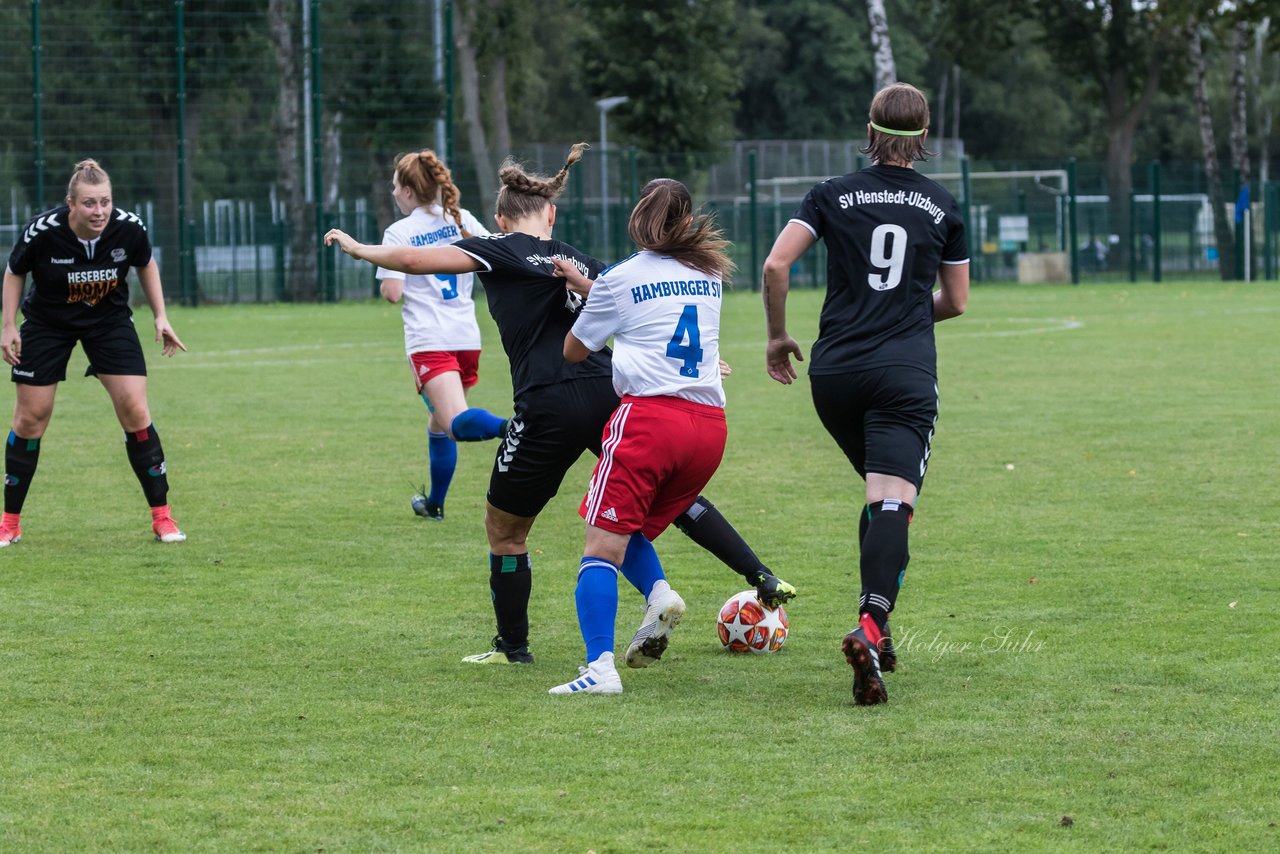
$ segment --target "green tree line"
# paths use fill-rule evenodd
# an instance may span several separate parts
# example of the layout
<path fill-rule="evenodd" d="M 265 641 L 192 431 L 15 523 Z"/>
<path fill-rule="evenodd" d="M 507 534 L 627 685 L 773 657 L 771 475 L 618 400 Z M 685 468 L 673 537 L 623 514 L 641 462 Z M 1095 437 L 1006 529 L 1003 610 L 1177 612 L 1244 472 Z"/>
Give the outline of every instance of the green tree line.
<path fill-rule="evenodd" d="M 0 185 L 7 191 L 0 205 L 55 202 L 74 158 L 99 155 L 121 186 L 158 201 L 162 214 L 212 198 L 262 198 L 260 220 L 287 217 L 297 297 L 314 297 L 314 211 L 345 198 L 366 197 L 380 226 L 393 216 L 385 186 L 395 153 L 435 144 L 437 119 L 450 110 L 455 172 L 471 198 L 490 196 L 497 162 L 534 144 L 598 139 L 598 98 L 627 97 L 608 117 L 611 143 L 713 163 L 727 141 L 747 139 L 862 139 L 870 97 L 887 74 L 925 89 L 933 105 L 932 139 L 962 139 L 966 155 L 977 161 L 1076 159 L 1104 162 L 1115 230 L 1129 228 L 1126 201 L 1133 165 L 1150 160 L 1202 162 L 1221 196 L 1234 174 L 1256 184 L 1271 178 L 1273 115 L 1280 105 L 1280 0 L 1124 0 L 590 0 L 441 0 L 449 26 L 445 80 L 435 76 L 437 0 L 80 0 L 76 4 L 13 1 L 0 7 Z M 178 175 L 179 109 L 188 168 Z M 43 122 L 44 150 L 34 148 L 36 122 Z M 182 57 L 186 87 L 177 84 L 178 57 Z"/>

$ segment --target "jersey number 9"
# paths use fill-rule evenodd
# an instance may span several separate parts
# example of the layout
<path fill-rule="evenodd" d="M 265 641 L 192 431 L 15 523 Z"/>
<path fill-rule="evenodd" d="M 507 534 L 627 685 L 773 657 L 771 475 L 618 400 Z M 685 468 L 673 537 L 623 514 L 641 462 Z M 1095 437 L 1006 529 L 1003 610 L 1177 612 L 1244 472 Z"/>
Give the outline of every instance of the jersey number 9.
<path fill-rule="evenodd" d="M 443 300 L 449 300 L 458 298 L 457 275 L 453 274 L 435 274 L 435 278 L 444 285 L 441 289 Z"/>
<path fill-rule="evenodd" d="M 895 224 L 883 224 L 876 227 L 872 234 L 869 258 L 871 266 L 884 272 L 870 272 L 867 277 L 868 284 L 875 290 L 882 291 L 893 289 L 900 283 L 902 275 L 907 245 L 907 232 L 902 226 Z"/>

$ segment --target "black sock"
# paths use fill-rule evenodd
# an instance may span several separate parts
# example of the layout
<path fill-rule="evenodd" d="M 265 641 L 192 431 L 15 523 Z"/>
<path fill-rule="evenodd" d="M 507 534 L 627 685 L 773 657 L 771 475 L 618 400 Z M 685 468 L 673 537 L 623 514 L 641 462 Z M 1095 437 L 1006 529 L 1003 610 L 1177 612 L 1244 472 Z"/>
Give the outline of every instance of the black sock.
<path fill-rule="evenodd" d="M 125 436 L 127 456 L 150 507 L 159 507 L 166 505 L 168 488 L 165 460 L 159 436 L 153 424 L 139 431 L 126 431 Z"/>
<path fill-rule="evenodd" d="M 516 555 L 490 555 L 490 585 L 499 636 L 507 649 L 512 650 L 527 647 L 529 630 L 528 607 L 531 591 L 531 568 L 528 553 Z"/>
<path fill-rule="evenodd" d="M 7 442 L 5 454 L 4 499 L 4 512 L 16 514 L 20 513 L 37 467 L 41 439 L 27 439 L 19 437 L 11 430 Z"/>
<path fill-rule="evenodd" d="M 705 497 L 699 496 L 691 507 L 673 521 L 675 526 L 697 544 L 715 556 L 754 585 L 761 574 L 770 572 L 737 531 Z"/>
<path fill-rule="evenodd" d="M 913 511 L 912 506 L 894 499 L 869 504 L 864 514 L 866 521 L 865 531 L 862 535 L 860 564 L 862 587 L 860 612 L 870 613 L 882 632 L 889 613 L 893 610 L 898 592 L 901 574 L 905 568 L 908 557 L 908 527 Z"/>

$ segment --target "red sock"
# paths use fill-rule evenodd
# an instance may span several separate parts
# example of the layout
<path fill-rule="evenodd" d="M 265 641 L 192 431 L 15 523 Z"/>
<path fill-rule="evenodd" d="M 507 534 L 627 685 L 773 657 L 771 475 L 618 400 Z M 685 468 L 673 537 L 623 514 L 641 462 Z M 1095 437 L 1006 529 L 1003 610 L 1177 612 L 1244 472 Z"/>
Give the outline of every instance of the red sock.
<path fill-rule="evenodd" d="M 878 647 L 880 643 L 882 635 L 880 628 L 870 613 L 865 612 L 860 615 L 859 624 L 869 642 Z"/>

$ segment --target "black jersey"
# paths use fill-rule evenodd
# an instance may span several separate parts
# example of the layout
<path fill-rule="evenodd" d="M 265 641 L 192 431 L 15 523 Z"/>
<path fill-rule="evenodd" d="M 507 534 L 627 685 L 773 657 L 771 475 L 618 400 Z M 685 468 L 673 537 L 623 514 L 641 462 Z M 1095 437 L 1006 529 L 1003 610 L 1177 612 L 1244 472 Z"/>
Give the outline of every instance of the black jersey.
<path fill-rule="evenodd" d="M 943 186 L 909 168 L 875 165 L 860 171 L 826 181 L 811 188 L 793 218 L 825 241 L 828 251 L 828 289 L 821 315 L 819 337 L 813 346 L 810 373 L 815 375 L 840 373 L 890 365 L 912 365 L 936 374 L 932 292 L 940 263 L 967 263 L 968 257 L 964 227 L 957 202 Z"/>
<path fill-rule="evenodd" d="M 130 313 L 127 275 L 130 267 L 144 267 L 152 260 L 152 250 L 146 230 L 140 218 L 122 209 L 116 208 L 101 235 L 91 243 L 80 240 L 68 224 L 69 208 L 64 205 L 41 214 L 28 223 L 10 255 L 8 265 L 10 271 L 23 277 L 31 273 L 32 283 L 22 304 L 23 315 L 28 319 L 77 330 L 87 329 L 103 318 Z"/>
<path fill-rule="evenodd" d="M 521 232 L 467 238 L 452 244 L 480 262 L 486 268 L 477 274 L 483 283 L 489 308 L 498 328 L 511 368 L 513 393 L 516 397 L 536 387 L 584 377 L 612 376 L 611 355 L 608 349 L 593 353 L 582 363 L 570 364 L 563 357 L 564 341 L 582 307 L 581 300 L 569 298 L 564 278 L 555 277 L 552 257 L 572 261 L 587 278 L 595 279 L 605 264 L 561 241 L 541 239 Z"/>

